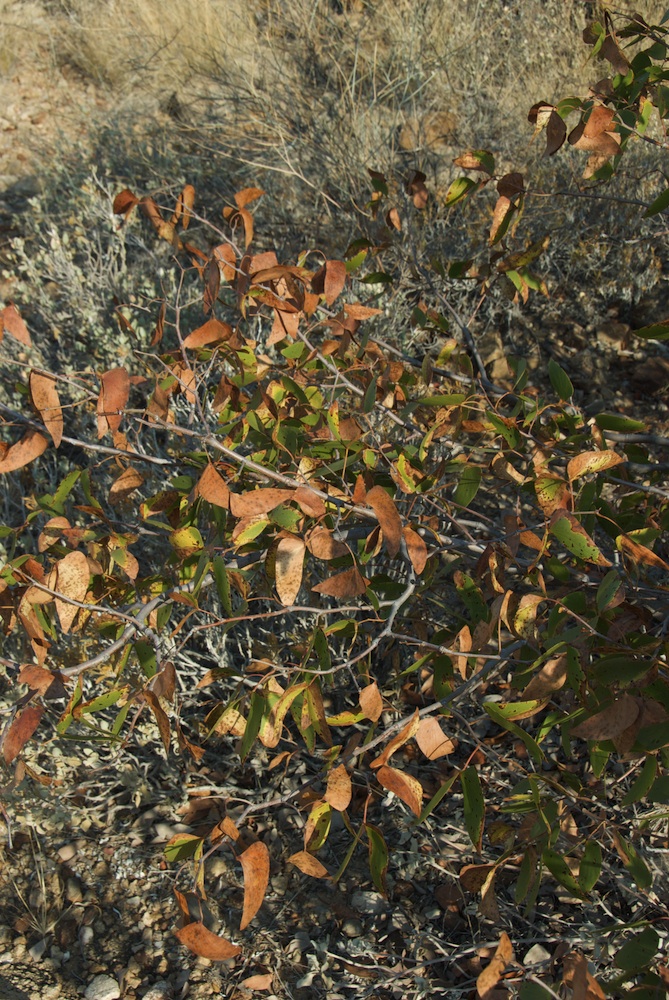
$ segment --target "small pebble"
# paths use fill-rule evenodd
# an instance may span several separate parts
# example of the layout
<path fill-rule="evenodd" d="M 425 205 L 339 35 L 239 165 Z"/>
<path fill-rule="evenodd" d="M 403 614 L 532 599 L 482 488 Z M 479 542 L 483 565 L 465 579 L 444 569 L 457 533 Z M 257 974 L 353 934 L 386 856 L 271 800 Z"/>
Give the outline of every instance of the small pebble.
<path fill-rule="evenodd" d="M 58 856 L 61 862 L 66 863 L 73 859 L 77 853 L 77 846 L 73 843 L 69 843 L 58 849 Z"/>
<path fill-rule="evenodd" d="M 351 904 L 353 908 L 361 913 L 368 914 L 379 914 L 387 910 L 388 906 L 387 902 L 378 892 L 359 890 L 352 893 Z"/>
<path fill-rule="evenodd" d="M 121 995 L 118 983 L 115 979 L 108 975 L 97 975 L 88 985 L 84 993 L 85 1000 L 119 1000 Z"/>
<path fill-rule="evenodd" d="M 47 945 L 46 939 L 42 939 L 33 945 L 32 945 L 28 952 L 33 961 L 38 961 L 42 958 L 46 951 Z"/>
<path fill-rule="evenodd" d="M 172 996 L 172 992 L 170 986 L 167 982 L 161 980 L 155 983 L 144 996 L 142 1000 L 168 1000 Z"/>
<path fill-rule="evenodd" d="M 71 903 L 77 903 L 83 901 L 83 894 L 82 887 L 78 879 L 69 876 L 66 881 L 66 898 Z"/>
<path fill-rule="evenodd" d="M 347 937 L 352 938 L 360 937 L 364 931 L 362 923 L 358 918 L 347 918 L 342 925 L 342 931 Z"/>

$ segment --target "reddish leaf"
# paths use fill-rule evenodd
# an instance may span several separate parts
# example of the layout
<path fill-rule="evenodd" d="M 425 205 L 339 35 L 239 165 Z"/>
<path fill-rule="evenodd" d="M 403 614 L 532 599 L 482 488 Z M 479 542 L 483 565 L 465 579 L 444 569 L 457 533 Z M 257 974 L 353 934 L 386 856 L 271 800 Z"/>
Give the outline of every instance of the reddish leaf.
<path fill-rule="evenodd" d="M 167 715 L 161 705 L 157 694 L 149 688 L 143 691 L 143 696 L 154 715 L 165 750 L 166 754 L 170 752 L 171 734 L 170 723 Z"/>
<path fill-rule="evenodd" d="M 204 279 L 205 287 L 204 291 L 203 310 L 207 316 L 212 310 L 217 300 L 220 287 L 220 282 L 221 276 L 218 261 L 214 259 L 209 260 L 204 269 Z"/>
<path fill-rule="evenodd" d="M 213 961 L 223 961 L 237 956 L 241 951 L 240 947 L 234 945 L 210 931 L 201 922 L 193 922 L 176 931 L 176 936 L 180 942 L 195 954 Z"/>
<path fill-rule="evenodd" d="M 3 334 L 6 333 L 18 341 L 27 346 L 31 346 L 31 338 L 27 327 L 13 303 L 9 303 L 4 309 L 0 310 L 0 342 L 3 338 Z"/>
<path fill-rule="evenodd" d="M 416 816 L 420 816 L 422 808 L 422 798 L 423 790 L 419 780 L 395 768 L 383 765 L 377 770 L 376 776 L 382 786 L 395 794 L 408 805 L 411 810 Z"/>
<path fill-rule="evenodd" d="M 277 592 L 281 602 L 285 607 L 294 604 L 301 587 L 306 546 L 303 539 L 294 535 L 289 535 L 280 539 L 275 553 L 275 577 Z"/>
<path fill-rule="evenodd" d="M 31 371 L 29 379 L 29 385 L 32 402 L 39 413 L 41 418 L 52 437 L 55 446 L 57 449 L 62 439 L 63 427 L 63 419 L 60 401 L 56 386 L 56 380 L 54 376 L 42 372 Z"/>
<path fill-rule="evenodd" d="M 270 865 L 269 852 L 264 842 L 258 841 L 249 846 L 241 855 L 239 859 L 242 865 L 244 876 L 244 898 L 243 911 L 239 930 L 244 930 L 255 916 L 263 902 L 269 879 Z"/>
<path fill-rule="evenodd" d="M 29 430 L 20 441 L 10 447 L 0 459 L 0 473 L 7 473 L 19 469 L 28 464 L 41 455 L 48 446 L 48 439 L 35 430 Z"/>
<path fill-rule="evenodd" d="M 617 547 L 635 563 L 648 565 L 665 570 L 669 570 L 669 565 L 649 548 L 637 542 L 627 535 L 622 534 L 617 537 L 616 541 Z"/>
<path fill-rule="evenodd" d="M 24 746 L 34 733 L 41 719 L 44 710 L 42 706 L 27 705 L 14 719 L 6 731 L 2 740 L 2 751 L 5 762 L 8 766 L 16 758 Z"/>
<path fill-rule="evenodd" d="M 130 389 L 130 379 L 127 371 L 123 366 L 104 373 L 101 377 L 101 390 L 98 398 L 97 409 L 98 439 L 102 438 L 110 429 L 113 433 L 119 430 L 122 419 L 123 411 L 128 401 Z"/>
<path fill-rule="evenodd" d="M 367 582 L 356 566 L 354 566 L 314 586 L 311 590 L 324 595 L 339 598 L 347 598 L 361 595 L 366 592 Z"/>
<path fill-rule="evenodd" d="M 425 183 L 426 175 L 420 171 L 416 171 L 410 180 L 407 185 L 407 190 L 411 197 L 415 208 L 419 210 L 425 209 L 429 198 L 429 193 Z"/>
<path fill-rule="evenodd" d="M 132 210 L 140 201 L 129 188 L 125 188 L 116 195 L 113 202 L 113 210 L 114 214 L 123 215 L 127 218 Z"/>
<path fill-rule="evenodd" d="M 328 306 L 332 305 L 342 292 L 345 284 L 347 275 L 345 262 L 336 260 L 328 260 L 325 266 L 324 291 L 325 299 Z"/>
<path fill-rule="evenodd" d="M 175 212 L 175 222 L 181 221 L 182 227 L 185 231 L 188 227 L 192 216 L 191 214 L 195 201 L 195 188 L 191 184 L 186 184 L 179 196 Z"/>
<path fill-rule="evenodd" d="M 427 562 L 428 556 L 428 552 L 426 544 L 422 537 L 410 527 L 405 526 L 402 530 L 408 554 L 414 570 L 417 575 L 420 575 L 423 571 Z"/>
<path fill-rule="evenodd" d="M 397 555 L 402 537 L 402 523 L 394 502 L 384 488 L 376 486 L 367 492 L 366 503 L 372 507 L 378 518 L 382 530 L 386 548 L 391 558 Z"/>

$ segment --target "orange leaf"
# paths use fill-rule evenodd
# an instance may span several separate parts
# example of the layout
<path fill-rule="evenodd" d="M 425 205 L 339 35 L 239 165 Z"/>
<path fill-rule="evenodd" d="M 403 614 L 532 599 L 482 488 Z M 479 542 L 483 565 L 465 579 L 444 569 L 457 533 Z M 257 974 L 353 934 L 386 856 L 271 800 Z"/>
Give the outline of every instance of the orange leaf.
<path fill-rule="evenodd" d="M 376 773 L 376 777 L 381 785 L 398 796 L 401 800 L 405 802 L 416 816 L 421 815 L 423 789 L 418 779 L 394 768 L 385 765 L 380 767 Z"/>
<path fill-rule="evenodd" d="M 366 592 L 367 582 L 356 566 L 355 566 L 331 577 L 313 587 L 312 591 L 328 596 L 340 598 L 347 598 L 361 595 Z"/>
<path fill-rule="evenodd" d="M 328 871 L 316 857 L 306 851 L 299 851 L 288 858 L 288 862 L 292 864 L 305 874 L 309 875 L 316 878 L 330 878 Z"/>
<path fill-rule="evenodd" d="M 352 793 L 351 779 L 344 764 L 343 763 L 329 773 L 325 799 L 335 810 L 342 812 L 346 810 L 350 804 Z"/>
<path fill-rule="evenodd" d="M 193 922 L 178 930 L 176 936 L 182 944 L 195 954 L 213 961 L 223 961 L 237 956 L 241 951 L 240 947 L 234 945 L 210 931 L 201 922 Z"/>
<path fill-rule="evenodd" d="M 33 404 L 38 411 L 45 426 L 51 435 L 56 449 L 62 440 L 63 427 L 63 419 L 59 396 L 56 387 L 56 379 L 51 375 L 31 371 L 29 381 L 30 393 Z"/>
<path fill-rule="evenodd" d="M 41 455 L 48 446 L 48 440 L 43 435 L 36 431 L 30 430 L 15 444 L 7 450 L 0 460 L 0 473 L 5 473 L 17 470 L 28 464 Z"/>
<path fill-rule="evenodd" d="M 312 517 L 322 517 L 326 515 L 327 509 L 322 499 L 312 490 L 305 486 L 300 486 L 296 491 L 294 497 L 295 502 L 300 506 L 304 513 Z"/>
<path fill-rule="evenodd" d="M 326 303 L 329 307 L 337 299 L 343 290 L 346 280 L 347 273 L 345 263 L 338 260 L 328 260 L 325 267 L 324 292 Z"/>
<path fill-rule="evenodd" d="M 625 694 L 606 708 L 587 719 L 571 729 L 571 735 L 586 740 L 601 740 L 614 739 L 635 722 L 640 711 L 639 703 L 631 695 Z"/>
<path fill-rule="evenodd" d="M 209 463 L 204 470 L 196 486 L 196 493 L 209 503 L 221 507 L 225 509 L 229 509 L 230 503 L 230 492 L 224 480 L 216 470 L 213 464 Z"/>
<path fill-rule="evenodd" d="M 104 373 L 101 377 L 101 390 L 99 395 L 97 407 L 98 439 L 103 438 L 108 431 L 118 431 L 122 420 L 123 411 L 128 401 L 130 388 L 130 382 L 127 370 L 123 366 Z"/>
<path fill-rule="evenodd" d="M 275 562 L 275 582 L 280 601 L 285 607 L 294 604 L 301 587 L 306 544 L 303 539 L 294 535 L 289 535 L 280 539 L 276 549 Z"/>
<path fill-rule="evenodd" d="M 244 898 L 243 911 L 239 930 L 244 930 L 255 916 L 263 902 L 269 879 L 270 865 L 269 852 L 264 842 L 258 841 L 249 846 L 240 856 L 244 877 Z"/>
<path fill-rule="evenodd" d="M 414 570 L 417 575 L 420 575 L 423 571 L 427 562 L 428 556 L 428 552 L 426 544 L 422 537 L 409 526 L 405 526 L 402 530 L 408 554 Z"/>
<path fill-rule="evenodd" d="M 617 537 L 616 542 L 619 549 L 633 560 L 637 564 L 641 563 L 663 569 L 669 570 L 669 565 L 652 551 L 651 549 L 635 541 L 627 535 L 623 534 Z"/>
<path fill-rule="evenodd" d="M 455 750 L 454 744 L 444 733 L 438 720 L 432 716 L 421 720 L 415 737 L 418 745 L 423 754 L 430 760 L 434 760 L 451 753 Z"/>
<path fill-rule="evenodd" d="M 572 1000 L 605 1000 L 606 995 L 590 972 L 585 957 L 577 952 L 572 952 L 565 956 L 563 963 L 563 974 L 564 982 L 572 991 Z"/>
<path fill-rule="evenodd" d="M 373 722 L 377 722 L 383 712 L 383 701 L 376 682 L 373 682 L 361 690 L 359 698 L 360 707 L 365 716 Z"/>
<path fill-rule="evenodd" d="M 381 754 L 371 762 L 371 767 L 376 768 L 386 764 L 394 752 L 407 742 L 411 738 L 416 734 L 420 724 L 420 719 L 418 709 L 416 709 L 411 719 L 405 726 L 398 735 L 391 739 Z"/>
<path fill-rule="evenodd" d="M 513 959 L 513 949 L 510 938 L 506 932 L 502 932 L 495 954 L 489 964 L 480 974 L 477 979 L 477 988 L 478 996 L 485 1000 L 492 992 L 499 981 L 506 967 Z"/>
<path fill-rule="evenodd" d="M 240 209 L 262 196 L 265 192 L 261 189 L 254 187 L 250 187 L 241 190 L 234 195 L 235 202 Z"/>
<path fill-rule="evenodd" d="M 186 337 L 183 342 L 184 348 L 194 349 L 201 348 L 209 344 L 229 340 L 233 333 L 233 329 L 230 325 L 215 318 L 211 318 Z M 215 265 L 218 270 L 218 264 Z"/>
<path fill-rule="evenodd" d="M 116 195 L 114 199 L 112 208 L 114 214 L 123 214 L 127 217 L 135 206 L 139 203 L 139 200 L 130 189 L 125 188 Z"/>
<path fill-rule="evenodd" d="M 113 505 L 120 503 L 126 499 L 138 488 L 143 484 L 144 478 L 138 470 L 132 467 L 127 467 L 114 482 L 110 488 L 109 495 L 109 502 Z"/>
<path fill-rule="evenodd" d="M 383 532 L 384 541 L 388 552 L 392 559 L 399 551 L 402 534 L 402 523 L 394 501 L 382 487 L 375 486 L 366 494 L 366 503 L 373 509 L 377 516 Z"/>
<path fill-rule="evenodd" d="M 260 990 L 268 990 L 272 988 L 273 977 L 271 973 L 260 974 L 249 977 L 241 982 L 241 986 L 246 989 L 251 991 Z"/>
<path fill-rule="evenodd" d="M 34 733 L 41 719 L 44 709 L 40 706 L 28 705 L 13 720 L 2 741 L 2 751 L 5 762 L 8 766 L 16 758 L 24 746 Z"/>
<path fill-rule="evenodd" d="M 0 310 L 0 342 L 5 333 L 27 346 L 31 346 L 31 338 L 27 327 L 13 303 L 9 303 L 4 309 Z"/>
<path fill-rule="evenodd" d="M 505 196 L 500 196 L 497 201 L 495 207 L 489 235 L 489 243 L 494 243 L 498 233 L 510 214 L 515 210 L 511 199 Z"/>
<path fill-rule="evenodd" d="M 89 587 L 90 571 L 88 561 L 85 554 L 80 551 L 71 551 L 56 564 L 57 574 L 55 591 L 72 601 L 83 602 Z M 68 633 L 78 610 L 77 606 L 66 600 L 56 597 L 55 604 L 63 632 Z"/>
<path fill-rule="evenodd" d="M 242 494 L 230 494 L 230 509 L 235 518 L 249 517 L 269 513 L 270 511 L 294 498 L 295 490 L 269 487 L 255 490 Z"/>

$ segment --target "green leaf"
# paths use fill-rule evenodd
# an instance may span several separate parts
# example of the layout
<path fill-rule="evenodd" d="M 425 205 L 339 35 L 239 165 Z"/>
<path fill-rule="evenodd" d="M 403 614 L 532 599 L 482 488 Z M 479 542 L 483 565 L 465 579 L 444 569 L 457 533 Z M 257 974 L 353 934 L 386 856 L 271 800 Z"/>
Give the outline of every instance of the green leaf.
<path fill-rule="evenodd" d="M 233 612 L 232 608 L 230 587 L 225 562 L 221 556 L 215 556 L 212 562 L 212 567 L 217 591 L 220 603 L 223 610 L 227 617 L 232 617 Z"/>
<path fill-rule="evenodd" d="M 535 762 L 540 763 L 546 756 L 531 735 L 519 726 L 505 717 L 499 705 L 491 702 L 486 702 L 483 706 L 488 715 L 498 723 L 503 728 L 522 741 Z"/>
<path fill-rule="evenodd" d="M 646 326 L 633 331 L 635 336 L 645 339 L 653 339 L 662 341 L 669 338 L 669 319 L 658 323 Z"/>
<path fill-rule="evenodd" d="M 379 892 L 385 896 L 387 892 L 386 879 L 389 857 L 388 848 L 382 833 L 378 827 L 368 823 L 364 823 L 365 829 L 368 838 L 370 871 L 374 884 Z"/>
<path fill-rule="evenodd" d="M 654 783 L 648 794 L 649 801 L 664 804 L 669 803 L 669 776 L 665 775 L 658 778 Z M 655 760 L 655 758 L 650 759 Z"/>
<path fill-rule="evenodd" d="M 669 188 L 665 189 L 659 196 L 655 198 L 644 214 L 645 218 L 658 214 L 666 209 L 669 205 Z"/>
<path fill-rule="evenodd" d="M 600 584 L 597 591 L 596 600 L 597 608 L 600 613 L 608 608 L 622 589 L 622 583 L 618 571 L 614 569 L 608 572 L 603 579 Z"/>
<path fill-rule="evenodd" d="M 265 710 L 267 703 L 264 691 L 257 689 L 252 693 L 249 713 L 246 723 L 245 731 L 241 739 L 240 750 L 240 756 L 243 761 L 245 759 L 259 732 Z"/>
<path fill-rule="evenodd" d="M 598 427 L 603 430 L 609 430 L 624 433 L 633 433 L 646 430 L 644 421 L 638 420 L 618 414 L 602 412 L 596 415 L 595 422 Z"/>
<path fill-rule="evenodd" d="M 485 814 L 485 803 L 477 769 L 470 765 L 460 775 L 460 779 L 464 802 L 465 826 L 471 841 L 476 851 L 480 853 L 481 849 Z"/>
<path fill-rule="evenodd" d="M 367 414 L 371 412 L 374 407 L 376 399 L 377 377 L 371 378 L 371 380 L 364 395 L 363 402 L 363 412 Z"/>
<path fill-rule="evenodd" d="M 413 821 L 413 825 L 420 825 L 427 819 L 441 801 L 448 793 L 459 776 L 457 770 L 443 784 L 424 808 L 420 816 Z"/>
<path fill-rule="evenodd" d="M 646 927 L 631 940 L 626 943 L 617 953 L 614 960 L 616 966 L 621 969 L 630 972 L 639 970 L 644 971 L 648 968 L 657 954 L 659 946 L 659 937 L 656 931 L 651 927 Z"/>
<path fill-rule="evenodd" d="M 549 530 L 571 553 L 581 560 L 593 562 L 602 565 L 606 563 L 598 547 L 587 533 L 579 524 L 575 516 L 565 511 L 556 513 L 551 520 Z"/>
<path fill-rule="evenodd" d="M 627 841 L 618 833 L 616 835 L 616 841 L 623 859 L 623 862 L 636 884 L 641 889 L 649 889 L 652 885 L 653 880 L 652 875 L 646 864 L 631 843 Z"/>
<path fill-rule="evenodd" d="M 156 652 L 152 643 L 144 639 L 138 639 L 133 643 L 135 652 L 140 663 L 141 668 L 145 676 L 149 679 L 153 677 L 157 670 Z"/>
<path fill-rule="evenodd" d="M 517 904 L 523 903 L 536 885 L 538 879 L 540 874 L 539 870 L 537 854 L 534 848 L 528 848 L 523 855 L 515 888 L 515 900 Z"/>
<path fill-rule="evenodd" d="M 453 205 L 470 194 L 479 185 L 473 180 L 466 177 L 459 177 L 452 182 L 448 190 L 445 201 L 447 207 Z"/>
<path fill-rule="evenodd" d="M 561 400 L 567 401 L 572 398 L 574 391 L 573 386 L 568 376 L 557 362 L 551 358 L 549 362 L 548 370 L 551 383 L 554 389 L 558 394 Z"/>
<path fill-rule="evenodd" d="M 203 839 L 194 835 L 184 833 L 180 833 L 175 836 L 165 845 L 164 852 L 167 861 L 172 862 L 179 862 L 202 853 Z"/>
<path fill-rule="evenodd" d="M 542 862 L 559 884 L 563 886 L 571 893 L 579 898 L 583 898 L 584 894 L 580 886 L 572 874 L 569 867 L 564 859 L 562 855 L 550 848 L 546 848 L 542 853 Z"/>
<path fill-rule="evenodd" d="M 579 868 L 578 882 L 583 892 L 588 893 L 590 892 L 600 877 L 602 861 L 602 853 L 600 844 L 596 841 L 591 840 L 586 844 Z"/>
<path fill-rule="evenodd" d="M 481 480 L 481 470 L 478 466 L 466 465 L 462 470 L 457 487 L 454 493 L 453 498 L 456 503 L 464 507 L 468 507 L 477 494 Z"/>

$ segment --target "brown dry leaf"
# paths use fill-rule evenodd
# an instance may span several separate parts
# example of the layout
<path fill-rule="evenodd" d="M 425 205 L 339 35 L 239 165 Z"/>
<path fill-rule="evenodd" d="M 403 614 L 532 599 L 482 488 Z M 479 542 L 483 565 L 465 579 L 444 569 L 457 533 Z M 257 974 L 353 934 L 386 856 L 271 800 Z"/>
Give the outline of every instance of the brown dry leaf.
<path fill-rule="evenodd" d="M 495 206 L 489 234 L 489 242 L 493 244 L 500 229 L 507 218 L 508 214 L 514 211 L 514 207 L 510 198 L 502 195 L 498 199 Z"/>
<path fill-rule="evenodd" d="M 63 419 L 62 410 L 54 376 L 36 371 L 31 371 L 29 379 L 29 385 L 32 402 L 39 413 L 44 425 L 51 435 L 57 449 L 62 439 L 63 429 Z"/>
<path fill-rule="evenodd" d="M 140 201 L 129 188 L 125 188 L 116 195 L 114 199 L 112 208 L 114 214 L 123 215 L 127 218 L 131 211 Z"/>
<path fill-rule="evenodd" d="M 57 573 L 55 590 L 65 598 L 82 603 L 88 590 L 90 575 L 88 561 L 84 553 L 80 551 L 74 551 L 69 553 L 56 564 Z M 61 626 L 64 633 L 68 633 L 78 610 L 77 606 L 57 596 L 55 604 Z"/>
<path fill-rule="evenodd" d="M 331 531 L 324 527 L 315 527 L 307 536 L 306 541 L 307 547 L 311 553 L 318 559 L 325 561 L 333 560 L 347 554 L 349 550 L 346 544 L 340 541 L 335 540 Z"/>
<path fill-rule="evenodd" d="M 185 338 L 183 342 L 184 347 L 190 349 L 196 349 L 201 348 L 213 343 L 222 342 L 229 340 L 233 333 L 233 329 L 230 325 L 215 318 L 211 318 Z"/>
<path fill-rule="evenodd" d="M 110 488 L 108 500 L 109 499 L 110 504 L 115 505 L 120 503 L 125 500 L 137 489 L 143 484 L 144 478 L 138 470 L 132 467 L 127 467 L 114 482 Z"/>
<path fill-rule="evenodd" d="M 387 213 L 385 218 L 386 226 L 399 232 L 400 232 L 402 227 L 399 213 L 396 207 L 392 207 Z"/>
<path fill-rule="evenodd" d="M 377 516 L 383 532 L 384 541 L 389 555 L 393 558 L 398 553 L 402 536 L 402 523 L 394 501 L 382 487 L 375 486 L 367 492 L 365 501 L 374 511 Z"/>
<path fill-rule="evenodd" d="M 285 606 L 293 605 L 301 587 L 306 546 L 303 539 L 294 535 L 289 535 L 280 539 L 275 552 L 275 579 L 277 592 L 281 603 Z"/>
<path fill-rule="evenodd" d="M 562 688 L 566 680 L 568 659 L 567 654 L 563 653 L 548 660 L 539 671 L 531 680 L 523 692 L 522 700 L 540 700 L 548 697 L 554 692 Z"/>
<path fill-rule="evenodd" d="M 467 891 L 473 893 L 478 893 L 486 883 L 489 878 L 490 874 L 497 866 L 494 864 L 467 864 L 459 871 L 459 878 L 462 888 Z"/>
<path fill-rule="evenodd" d="M 36 431 L 30 430 L 15 444 L 8 448 L 0 459 L 0 474 L 15 471 L 30 463 L 44 452 L 48 446 L 48 439 Z"/>
<path fill-rule="evenodd" d="M 585 957 L 577 952 L 570 952 L 563 960 L 563 981 L 572 991 L 572 1000 L 605 1000 L 606 996 L 602 989 L 589 971 Z"/>
<path fill-rule="evenodd" d="M 322 499 L 312 490 L 307 487 L 298 487 L 293 498 L 305 514 L 312 517 L 322 517 L 326 515 L 327 509 Z"/>
<path fill-rule="evenodd" d="M 181 220 L 182 227 L 185 231 L 190 223 L 192 210 L 195 202 L 195 188 L 190 184 L 186 184 L 183 189 L 179 197 L 177 204 L 177 211 L 178 217 L 176 221 Z"/>
<path fill-rule="evenodd" d="M 273 977 L 271 973 L 260 974 L 249 977 L 241 982 L 240 986 L 250 991 L 263 990 L 270 990 L 272 986 Z"/>
<path fill-rule="evenodd" d="M 625 462 L 626 458 L 610 450 L 584 452 L 569 461 L 567 467 L 567 474 L 570 482 L 586 474 L 600 472 Z"/>
<path fill-rule="evenodd" d="M 296 490 L 270 487 L 250 491 L 243 494 L 230 494 L 230 506 L 231 512 L 235 518 L 252 517 L 268 513 L 280 505 L 293 499 Z"/>
<path fill-rule="evenodd" d="M 106 372 L 101 377 L 101 390 L 98 398 L 97 409 L 98 439 L 102 439 L 109 430 L 113 432 L 119 430 L 122 419 L 123 411 L 128 401 L 130 389 L 130 379 L 127 371 L 123 366 Z"/>
<path fill-rule="evenodd" d="M 432 716 L 421 720 L 415 736 L 416 741 L 422 753 L 431 761 L 454 752 L 455 746 L 451 740 L 445 735 L 438 720 Z"/>
<path fill-rule="evenodd" d="M 2 741 L 2 751 L 4 760 L 7 765 L 11 764 L 34 733 L 41 719 L 44 710 L 42 706 L 28 705 L 14 719 L 6 732 Z"/>
<path fill-rule="evenodd" d="M 245 207 L 253 201 L 256 200 L 264 194 L 264 190 L 256 187 L 248 187 L 237 192 L 234 196 L 235 202 L 240 209 Z"/>
<path fill-rule="evenodd" d="M 318 859 L 306 851 L 299 851 L 288 858 L 288 862 L 296 867 L 303 873 L 316 878 L 325 878 L 329 880 L 330 876 L 327 870 Z"/>
<path fill-rule="evenodd" d="M 426 208 L 429 198 L 429 192 L 425 184 L 426 176 L 422 171 L 416 171 L 407 184 L 407 190 L 412 199 L 413 204 L 415 208 L 422 211 Z"/>
<path fill-rule="evenodd" d="M 351 780 L 345 765 L 341 764 L 329 773 L 326 792 L 324 798 L 335 810 L 342 812 L 346 810 L 350 803 L 352 795 L 352 789 Z"/>
<path fill-rule="evenodd" d="M 325 267 L 324 285 L 323 289 L 327 306 L 331 306 L 344 289 L 347 275 L 345 262 L 337 260 L 327 260 Z"/>
<path fill-rule="evenodd" d="M 47 521 L 38 538 L 38 551 L 43 552 L 55 544 L 58 539 L 63 536 L 65 532 L 70 530 L 71 526 L 67 518 L 63 516 L 55 516 Z"/>
<path fill-rule="evenodd" d="M 3 334 L 6 333 L 18 341 L 27 346 L 31 346 L 31 338 L 27 327 L 14 304 L 10 302 L 4 309 L 0 310 L 0 342 L 3 338 Z"/>
<path fill-rule="evenodd" d="M 627 535 L 621 534 L 616 540 L 621 551 L 629 557 L 637 564 L 644 564 L 667 570 L 669 570 L 669 565 L 652 551 L 651 549 L 635 541 Z"/>
<path fill-rule="evenodd" d="M 213 961 L 224 961 L 235 957 L 241 952 L 241 948 L 208 930 L 202 922 L 193 922 L 176 931 L 176 936 L 181 943 L 195 954 Z"/>
<path fill-rule="evenodd" d="M 43 696 L 56 681 L 56 675 L 50 671 L 34 664 L 25 664 L 21 668 L 18 678 L 19 683 L 25 684 L 33 690 Z M 58 685 L 62 688 L 62 682 Z"/>
<path fill-rule="evenodd" d="M 587 719 L 571 729 L 571 735 L 586 740 L 600 740 L 613 739 L 618 736 L 635 722 L 640 711 L 638 701 L 630 695 L 624 694 L 606 708 Z"/>
<path fill-rule="evenodd" d="M 615 127 L 614 118 L 614 110 L 602 104 L 596 104 L 591 110 L 586 122 L 584 124 L 583 135 L 588 138 L 592 138 L 598 136 L 603 132 L 610 131 Z"/>
<path fill-rule="evenodd" d="M 383 311 L 377 308 L 365 306 L 359 303 L 344 303 L 344 311 L 346 316 L 358 321 L 362 321 L 366 319 L 380 314 Z"/>
<path fill-rule="evenodd" d="M 428 556 L 428 552 L 426 544 L 422 537 L 410 527 L 405 526 L 402 531 L 410 561 L 416 574 L 420 575 L 423 571 L 427 562 Z"/>
<path fill-rule="evenodd" d="M 568 137 L 568 141 L 573 147 L 607 158 L 616 155 L 620 152 L 620 144 L 622 136 L 618 133 L 603 130 L 597 133 L 586 135 L 586 124 L 580 122 L 571 132 Z"/>
<path fill-rule="evenodd" d="M 377 683 L 374 681 L 361 690 L 359 698 L 360 707 L 366 718 L 373 722 L 377 722 L 383 712 L 383 701 Z"/>
<path fill-rule="evenodd" d="M 380 755 L 371 762 L 371 767 L 376 768 L 385 765 L 395 751 L 405 744 L 409 739 L 413 737 L 416 733 L 420 724 L 420 718 L 418 709 L 416 709 L 413 716 L 400 732 L 399 734 L 391 739 Z"/>
<path fill-rule="evenodd" d="M 523 175 L 518 172 L 510 172 L 500 178 L 497 184 L 497 190 L 500 196 L 510 199 L 513 199 L 524 192 L 524 180 Z"/>
<path fill-rule="evenodd" d="M 546 127 L 546 146 L 545 155 L 550 156 L 557 152 L 564 143 L 567 135 L 566 124 L 560 115 L 553 108 L 549 115 Z"/>
<path fill-rule="evenodd" d="M 510 938 L 506 932 L 502 932 L 495 954 L 489 964 L 480 974 L 477 979 L 477 988 L 478 996 L 485 1000 L 495 988 L 508 964 L 513 960 L 513 949 Z"/>
<path fill-rule="evenodd" d="M 376 777 L 381 785 L 398 796 L 401 800 L 405 802 L 416 816 L 420 816 L 422 808 L 422 800 L 423 790 L 419 780 L 395 768 L 384 765 L 376 771 Z"/>
<path fill-rule="evenodd" d="M 229 510 L 231 493 L 227 485 L 215 468 L 213 464 L 209 463 L 204 470 L 196 485 L 196 493 L 209 503 L 221 507 Z"/>
<path fill-rule="evenodd" d="M 339 598 L 348 598 L 358 596 L 365 593 L 368 581 L 361 574 L 358 568 L 355 566 L 343 571 L 312 587 L 312 591 L 328 596 Z"/>
<path fill-rule="evenodd" d="M 170 723 L 167 715 L 161 705 L 158 695 L 152 690 L 148 688 L 143 691 L 143 696 L 154 715 L 166 754 L 170 753 L 171 733 Z"/>
<path fill-rule="evenodd" d="M 269 880 L 270 866 L 269 852 L 264 842 L 258 841 L 249 846 L 240 856 L 244 877 L 244 899 L 240 930 L 244 930 L 255 916 L 263 902 Z"/>

